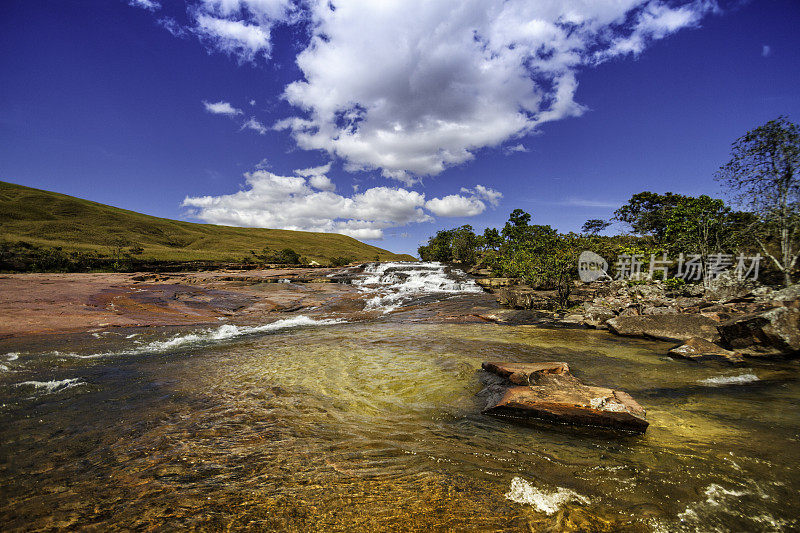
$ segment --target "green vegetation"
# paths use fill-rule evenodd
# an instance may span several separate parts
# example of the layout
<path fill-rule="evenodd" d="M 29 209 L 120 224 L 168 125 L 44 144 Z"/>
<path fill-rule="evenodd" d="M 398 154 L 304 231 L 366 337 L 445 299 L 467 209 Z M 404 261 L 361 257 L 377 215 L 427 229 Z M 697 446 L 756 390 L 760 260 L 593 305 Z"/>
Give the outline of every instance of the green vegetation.
<path fill-rule="evenodd" d="M 414 260 L 412 256 L 394 254 L 343 235 L 271 229 L 231 227 L 178 221 L 150 216 L 65 195 L 4 182 L 0 182 L 0 270 L 86 270 L 90 268 L 101 268 L 127 270 L 134 265 L 157 261 L 176 262 L 200 261 L 226 263 L 259 263 L 252 250 L 278 250 L 280 255 L 289 250 L 299 258 L 324 264 L 331 264 L 333 258 L 348 257 L 355 261 L 371 261 L 378 255 L 385 260 Z"/>
<path fill-rule="evenodd" d="M 549 226 L 531 224 L 531 215 L 519 209 L 514 210 L 502 230 L 487 228 L 482 235 L 475 234 L 471 226 L 440 231 L 418 250 L 422 260 L 453 262 L 469 267 L 477 264 L 489 269 L 497 276 L 516 278 L 533 287 L 556 290 L 557 305 L 568 307 L 570 290 L 577 275 L 577 259 L 582 250 L 591 250 L 612 261 L 620 255 L 638 255 L 643 263 L 642 272 L 648 276 L 651 256 L 658 260 L 676 259 L 680 254 L 698 257 L 704 280 L 708 282 L 712 255 L 742 253 L 751 256 L 761 252 L 772 260 L 772 270 L 767 263 L 761 265 L 762 280 L 768 280 L 779 271 L 788 286 L 797 265 L 800 247 L 800 181 L 797 170 L 800 165 L 800 128 L 782 117 L 749 132 L 733 144 L 731 161 L 721 168 L 716 177 L 735 193 L 743 210 L 736 210 L 722 200 L 705 196 L 693 197 L 669 192 L 662 194 L 646 191 L 634 195 L 614 213 L 613 220 L 628 227 L 633 234 L 599 236 L 612 222 L 592 218 L 583 225 L 581 234 L 562 234 Z M 653 279 L 661 279 L 674 272 L 678 265 L 672 264 L 653 268 Z M 671 291 L 683 286 L 684 279 L 670 278 L 665 281 Z"/>
<path fill-rule="evenodd" d="M 764 254 L 772 260 L 774 265 L 783 274 L 786 287 L 792 283 L 792 272 L 796 266 L 798 258 L 798 231 L 800 227 L 800 142 L 800 127 L 784 117 L 779 117 L 747 133 L 732 144 L 731 160 L 719 169 L 716 178 L 730 188 L 735 198 L 751 212 L 754 219 L 750 227 L 750 235 L 758 244 Z"/>

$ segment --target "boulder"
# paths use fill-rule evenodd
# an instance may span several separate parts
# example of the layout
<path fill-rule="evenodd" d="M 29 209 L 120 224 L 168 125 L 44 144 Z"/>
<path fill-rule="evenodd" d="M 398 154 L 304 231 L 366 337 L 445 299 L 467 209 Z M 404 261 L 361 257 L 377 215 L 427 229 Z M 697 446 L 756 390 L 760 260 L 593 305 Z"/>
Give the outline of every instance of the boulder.
<path fill-rule="evenodd" d="M 792 307 L 777 307 L 763 312 L 737 317 L 718 325 L 718 329 L 722 342 L 727 346 L 748 356 L 795 355 L 800 351 L 800 309 Z"/>
<path fill-rule="evenodd" d="M 788 307 L 798 307 L 798 303 L 800 303 L 800 284 L 795 284 L 772 293 L 769 297 L 773 305 Z"/>
<path fill-rule="evenodd" d="M 719 346 L 704 339 L 695 337 L 689 339 L 683 344 L 668 351 L 668 353 L 673 356 L 698 361 L 710 359 L 719 359 L 733 363 L 739 363 L 743 362 L 742 356 L 732 351 L 727 350 Z"/>
<path fill-rule="evenodd" d="M 551 309 L 553 306 L 553 298 L 556 291 L 547 291 L 535 290 L 529 287 L 507 287 L 497 290 L 498 301 L 501 305 L 516 309 Z"/>
<path fill-rule="evenodd" d="M 541 420 L 548 422 L 592 426 L 643 433 L 649 425 L 645 418 L 645 410 L 625 392 L 602 387 L 587 386 L 570 374 L 568 364 L 561 362 L 535 363 L 509 363 L 487 362 L 482 365 L 485 370 L 499 377 L 500 381 L 486 385 L 489 396 L 484 413 L 496 416 Z"/>
<path fill-rule="evenodd" d="M 705 292 L 705 298 L 708 300 L 725 301 L 732 300 L 749 296 L 757 284 L 752 279 L 740 280 L 733 270 L 728 270 L 723 272 L 715 279 L 710 282 Z"/>
<path fill-rule="evenodd" d="M 592 305 L 587 307 L 584 313 L 584 323 L 590 327 L 601 328 L 606 328 L 606 321 L 616 316 L 612 310 L 605 307 L 595 306 Z"/>
<path fill-rule="evenodd" d="M 664 314 L 662 315 L 634 316 L 619 316 L 607 321 L 606 324 L 611 331 L 619 335 L 647 337 L 667 341 L 684 341 L 694 337 L 698 337 L 714 343 L 719 337 L 717 330 L 717 322 L 709 318 L 694 314 Z"/>

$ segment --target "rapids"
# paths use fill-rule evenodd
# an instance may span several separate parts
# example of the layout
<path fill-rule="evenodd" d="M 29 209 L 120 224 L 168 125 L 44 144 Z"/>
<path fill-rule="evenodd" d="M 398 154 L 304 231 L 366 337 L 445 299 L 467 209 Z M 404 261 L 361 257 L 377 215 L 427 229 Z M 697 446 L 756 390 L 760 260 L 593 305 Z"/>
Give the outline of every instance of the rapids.
<path fill-rule="evenodd" d="M 94 337 L 91 333 L 0 340 L 0 522 L 5 530 L 58 529 L 241 529 L 307 531 L 443 530 L 742 531 L 796 531 L 800 514 L 800 429 L 798 363 L 748 362 L 747 368 L 673 360 L 665 356 L 670 344 L 612 336 L 608 332 L 408 320 L 421 305 L 468 305 L 477 288 L 461 274 L 437 265 L 379 265 L 353 273 L 353 284 L 379 312 L 369 319 L 298 314 L 265 324 L 226 324 L 202 328 L 119 328 Z M 565 360 L 583 382 L 626 390 L 647 409 L 650 426 L 643 436 L 623 436 L 570 427 L 512 423 L 482 415 L 480 363 L 488 359 L 516 361 Z"/>

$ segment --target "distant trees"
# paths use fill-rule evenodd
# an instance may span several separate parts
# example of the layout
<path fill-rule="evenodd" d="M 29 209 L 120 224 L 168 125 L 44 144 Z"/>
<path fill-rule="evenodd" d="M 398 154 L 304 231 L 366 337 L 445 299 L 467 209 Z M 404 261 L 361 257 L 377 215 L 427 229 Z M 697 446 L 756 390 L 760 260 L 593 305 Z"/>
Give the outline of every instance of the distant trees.
<path fill-rule="evenodd" d="M 259 263 L 270 263 L 281 264 L 296 265 L 301 263 L 301 256 L 291 248 L 285 248 L 279 251 L 272 250 L 266 246 L 261 252 L 251 251 L 251 253 Z"/>
<path fill-rule="evenodd" d="M 592 235 L 596 235 L 606 229 L 611 225 L 611 222 L 600 219 L 588 219 L 583 225 L 581 230 L 583 234 Z"/>
<path fill-rule="evenodd" d="M 797 171 L 800 166 L 800 128 L 785 117 L 780 117 L 748 132 L 733 143 L 731 151 L 731 159 L 718 170 L 716 178 L 729 187 L 736 199 L 753 213 L 756 219 L 751 226 L 751 234 L 767 257 L 771 259 L 776 267 L 783 275 L 785 285 L 792 284 L 792 273 L 798 260 L 798 230 L 800 226 L 800 178 Z"/>
<path fill-rule="evenodd" d="M 430 238 L 427 245 L 420 246 L 417 251 L 423 261 L 454 262 L 469 266 L 475 264 L 479 251 L 484 245 L 483 237 L 476 235 L 471 225 L 465 225 L 455 229 L 438 231 L 435 236 Z"/>

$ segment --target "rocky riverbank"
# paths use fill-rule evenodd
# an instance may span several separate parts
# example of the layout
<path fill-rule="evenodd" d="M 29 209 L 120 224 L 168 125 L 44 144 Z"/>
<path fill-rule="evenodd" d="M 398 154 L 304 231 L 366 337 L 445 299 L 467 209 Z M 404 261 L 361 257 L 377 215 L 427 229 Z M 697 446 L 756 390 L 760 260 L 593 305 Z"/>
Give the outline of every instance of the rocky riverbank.
<path fill-rule="evenodd" d="M 584 283 L 576 282 L 571 297 L 571 307 L 567 310 L 553 311 L 553 292 L 515 284 L 513 279 L 480 277 L 475 281 L 493 294 L 504 309 L 488 314 L 484 318 L 501 323 L 519 324 L 526 323 L 565 327 L 581 327 L 605 329 L 619 335 L 657 339 L 677 343 L 670 355 L 694 360 L 717 359 L 739 364 L 747 357 L 797 357 L 800 353 L 800 284 L 778 289 L 721 277 L 706 288 L 701 285 L 672 286 L 660 281 L 635 282 L 619 281 Z"/>

